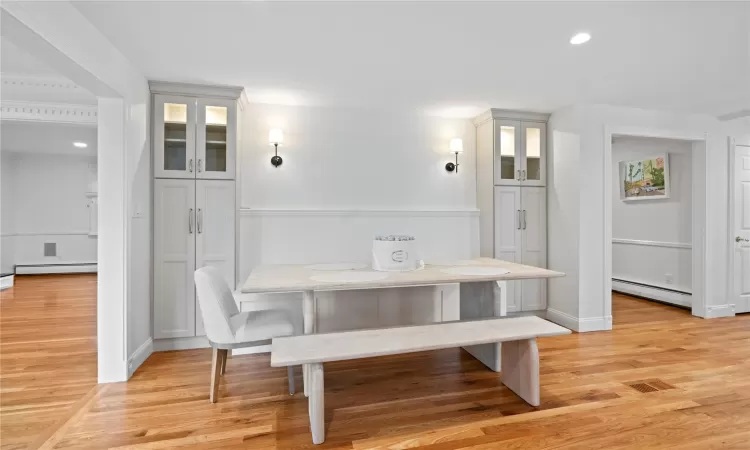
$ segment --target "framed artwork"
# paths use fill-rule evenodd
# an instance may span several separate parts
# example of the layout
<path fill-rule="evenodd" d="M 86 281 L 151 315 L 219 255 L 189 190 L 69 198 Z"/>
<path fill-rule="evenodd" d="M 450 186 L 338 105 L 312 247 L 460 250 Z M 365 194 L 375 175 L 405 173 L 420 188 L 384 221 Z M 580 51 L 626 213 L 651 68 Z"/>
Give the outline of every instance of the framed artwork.
<path fill-rule="evenodd" d="M 668 154 L 661 154 L 651 157 L 627 161 L 623 161 L 619 163 L 620 175 L 619 179 L 620 183 L 620 194 L 621 200 L 626 201 L 652 200 L 669 198 L 670 194 L 670 187 Z"/>

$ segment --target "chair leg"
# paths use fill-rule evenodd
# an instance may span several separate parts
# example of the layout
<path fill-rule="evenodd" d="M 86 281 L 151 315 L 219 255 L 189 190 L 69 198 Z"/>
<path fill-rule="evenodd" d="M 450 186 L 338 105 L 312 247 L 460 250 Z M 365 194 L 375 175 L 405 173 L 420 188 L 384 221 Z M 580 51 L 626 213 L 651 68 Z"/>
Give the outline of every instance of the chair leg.
<path fill-rule="evenodd" d="M 288 375 L 287 373 L 288 379 L 288 384 L 290 396 L 295 394 L 295 385 L 294 372 L 294 368 L 293 366 L 289 366 L 287 367 Z"/>
<path fill-rule="evenodd" d="M 211 384 L 210 391 L 210 402 L 215 404 L 218 399 L 218 392 L 222 362 L 222 358 L 224 358 L 226 354 L 226 350 L 218 349 L 213 347 L 212 362 Z"/>
<path fill-rule="evenodd" d="M 221 350 L 223 351 L 223 355 L 221 361 L 221 368 L 220 375 L 223 376 L 225 375 L 227 359 L 228 357 L 228 350 Z"/>

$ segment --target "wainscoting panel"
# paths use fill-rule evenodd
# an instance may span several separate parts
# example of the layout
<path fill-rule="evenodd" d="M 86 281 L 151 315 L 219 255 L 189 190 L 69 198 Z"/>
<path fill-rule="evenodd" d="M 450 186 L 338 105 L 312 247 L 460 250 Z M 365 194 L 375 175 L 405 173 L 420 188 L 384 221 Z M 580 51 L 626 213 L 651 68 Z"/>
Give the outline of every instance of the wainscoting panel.
<path fill-rule="evenodd" d="M 681 291 L 690 294 L 692 290 L 692 247 L 690 243 L 630 240 L 623 239 L 613 239 L 612 260 L 612 278 L 662 288 Z"/>

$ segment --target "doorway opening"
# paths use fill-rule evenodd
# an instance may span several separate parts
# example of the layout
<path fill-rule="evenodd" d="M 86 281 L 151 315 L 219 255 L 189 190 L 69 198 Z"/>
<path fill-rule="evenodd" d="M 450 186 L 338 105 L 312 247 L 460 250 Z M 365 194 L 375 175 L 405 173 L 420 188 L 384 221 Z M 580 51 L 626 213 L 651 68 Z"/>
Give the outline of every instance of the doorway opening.
<path fill-rule="evenodd" d="M 604 182 L 608 190 L 605 200 L 605 237 L 605 272 L 609 275 L 605 283 L 605 309 L 613 319 L 613 324 L 637 321 L 660 320 L 660 316 L 641 312 L 642 301 L 654 302 L 666 305 L 662 312 L 668 315 L 691 313 L 696 315 L 703 310 L 703 258 L 702 239 L 705 204 L 705 164 L 700 163 L 705 159 L 705 137 L 650 130 L 612 130 L 607 133 L 605 148 L 607 165 Z"/>

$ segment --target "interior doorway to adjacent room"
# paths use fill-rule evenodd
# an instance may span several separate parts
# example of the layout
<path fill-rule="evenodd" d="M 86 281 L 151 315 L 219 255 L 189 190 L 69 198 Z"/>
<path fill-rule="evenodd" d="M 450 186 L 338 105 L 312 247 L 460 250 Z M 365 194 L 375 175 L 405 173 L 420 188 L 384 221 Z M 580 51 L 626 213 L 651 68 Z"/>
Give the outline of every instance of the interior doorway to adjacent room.
<path fill-rule="evenodd" d="M 618 295 L 610 296 L 609 292 L 633 296 L 689 310 L 694 314 L 703 309 L 703 255 L 700 243 L 703 226 L 700 213 L 705 209 L 705 165 L 700 163 L 705 156 L 705 139 L 666 132 L 627 130 L 619 133 L 613 130 L 608 136 L 609 168 L 607 172 L 609 192 L 605 209 L 609 217 L 608 256 L 605 263 L 610 265 L 607 270 L 611 275 L 611 282 L 606 291 L 609 312 L 617 311 L 611 303 Z"/>

